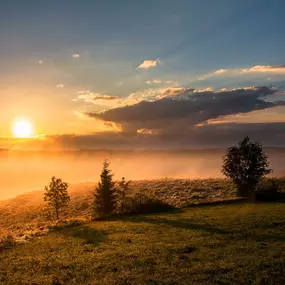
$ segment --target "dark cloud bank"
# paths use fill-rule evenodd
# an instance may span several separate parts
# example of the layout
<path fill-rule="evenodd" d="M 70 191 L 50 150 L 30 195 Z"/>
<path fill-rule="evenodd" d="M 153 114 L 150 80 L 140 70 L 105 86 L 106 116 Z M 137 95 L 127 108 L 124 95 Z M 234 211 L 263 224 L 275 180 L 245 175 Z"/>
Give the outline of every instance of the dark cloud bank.
<path fill-rule="evenodd" d="M 134 105 L 112 109 L 102 113 L 87 113 L 89 117 L 102 120 L 107 124 L 120 124 L 123 132 L 113 133 L 100 133 L 80 136 L 76 135 L 67 135 L 51 136 L 42 144 L 58 145 L 67 148 L 182 148 L 213 148 L 226 147 L 238 141 L 246 135 L 268 146 L 285 146 L 285 123 L 234 123 L 208 124 L 207 120 L 221 118 L 226 115 L 231 115 L 241 113 L 247 113 L 256 110 L 263 110 L 277 106 L 284 105 L 284 101 L 275 102 L 263 101 L 265 97 L 269 98 L 278 90 L 265 87 L 248 88 L 222 91 L 217 92 L 211 91 L 196 92 L 191 89 L 178 88 L 174 90 L 170 88 L 159 92 L 158 96 L 166 96 L 161 99 L 150 101 L 143 101 Z"/>
<path fill-rule="evenodd" d="M 163 91 L 164 98 L 153 101 L 144 101 L 134 105 L 117 108 L 99 114 L 95 113 L 87 113 L 88 116 L 108 122 L 113 122 L 121 125 L 124 131 L 119 134 L 106 134 L 102 136 L 94 136 L 82 137 L 77 139 L 88 144 L 98 144 L 100 140 L 105 146 L 154 147 L 158 148 L 165 147 L 183 148 L 196 147 L 224 147 L 239 140 L 244 136 L 247 135 L 269 146 L 284 146 L 285 140 L 285 123 L 238 123 L 208 124 L 207 120 L 221 118 L 226 115 L 231 115 L 241 113 L 247 113 L 256 110 L 263 110 L 274 107 L 284 105 L 284 101 L 278 102 L 270 102 L 262 100 L 266 97 L 270 98 L 278 90 L 265 87 L 248 88 L 220 91 L 216 92 L 212 91 L 196 92 L 191 89 L 181 89 L 174 92 L 171 88 Z M 144 133 L 144 130 L 148 130 L 148 134 Z M 142 133 L 136 133 L 140 129 Z"/>
<path fill-rule="evenodd" d="M 260 98 L 274 94 L 277 91 L 264 87 L 259 87 L 250 89 L 238 89 L 229 91 L 217 92 L 210 91 L 200 92 L 194 92 L 188 89 L 181 89 L 180 93 L 173 95 L 172 89 L 168 89 L 161 95 L 168 95 L 164 93 L 169 91 L 169 95 L 163 98 L 152 102 L 144 101 L 134 105 L 117 108 L 99 114 L 93 113 L 87 113 L 88 116 L 121 124 L 124 130 L 136 131 L 140 129 L 144 129 L 157 130 L 162 133 L 167 132 L 177 131 L 177 126 L 182 131 L 204 122 L 210 119 L 214 119 L 226 115 L 241 113 L 246 113 L 255 110 L 260 110 L 276 106 L 281 103 L 266 102 Z"/>

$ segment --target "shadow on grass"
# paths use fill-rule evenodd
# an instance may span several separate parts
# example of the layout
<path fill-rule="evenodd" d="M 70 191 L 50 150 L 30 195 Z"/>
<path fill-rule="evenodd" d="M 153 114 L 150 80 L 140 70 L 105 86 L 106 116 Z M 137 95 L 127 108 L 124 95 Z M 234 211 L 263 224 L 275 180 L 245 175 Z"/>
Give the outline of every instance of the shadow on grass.
<path fill-rule="evenodd" d="M 212 234 L 232 234 L 232 232 L 225 229 L 219 228 L 214 227 L 207 224 L 200 224 L 191 222 L 184 220 L 178 220 L 163 218 L 158 217 L 152 218 L 150 218 L 146 216 L 142 216 L 138 217 L 134 217 L 131 219 L 126 220 L 129 222 L 139 223 L 141 222 L 154 224 L 159 226 L 162 227 L 165 225 L 170 226 L 177 228 L 193 230 L 204 231 L 208 232 Z"/>
<path fill-rule="evenodd" d="M 83 226 L 81 227 L 77 227 L 65 229 L 58 230 L 58 232 L 59 232 L 65 236 L 76 238 L 81 240 L 86 244 L 90 244 L 97 245 L 107 240 L 107 235 L 105 231 L 99 230 L 87 226 Z"/>
<path fill-rule="evenodd" d="M 224 200 L 212 201 L 195 204 L 191 204 L 186 206 L 185 208 L 192 208 L 209 207 L 214 206 L 227 205 L 231 205 L 244 204 L 249 202 L 249 199 L 247 198 L 238 198 L 234 199 Z"/>
<path fill-rule="evenodd" d="M 256 240 L 259 242 L 285 242 L 285 237 L 283 233 L 279 233 L 281 234 L 272 234 L 262 235 L 258 236 Z"/>
<path fill-rule="evenodd" d="M 153 224 L 157 225 L 163 228 L 163 226 L 171 226 L 177 228 L 207 232 L 207 233 L 214 234 L 227 235 L 230 239 L 235 240 L 243 240 L 247 241 L 249 238 L 253 239 L 257 242 L 285 242 L 285 236 L 283 232 L 277 233 L 268 234 L 262 233 L 257 235 L 253 234 L 248 234 L 246 230 L 241 233 L 240 230 L 229 230 L 222 228 L 218 228 L 207 223 L 194 223 L 189 221 L 183 220 L 178 220 L 156 217 L 152 218 L 145 216 L 141 216 L 139 217 L 135 217 L 131 219 L 125 220 L 128 222 L 140 223 L 141 222 Z"/>

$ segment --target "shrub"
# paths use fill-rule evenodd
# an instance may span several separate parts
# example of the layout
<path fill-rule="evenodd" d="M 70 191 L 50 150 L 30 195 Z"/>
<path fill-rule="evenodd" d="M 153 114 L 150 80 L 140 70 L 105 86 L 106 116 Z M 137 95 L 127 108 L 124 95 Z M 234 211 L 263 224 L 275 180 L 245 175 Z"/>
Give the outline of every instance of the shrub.
<path fill-rule="evenodd" d="M 115 191 L 116 199 L 116 213 L 120 213 L 124 212 L 124 208 L 126 208 L 128 204 L 129 206 L 130 200 L 127 194 L 130 194 L 130 189 L 129 187 L 130 181 L 126 181 L 124 177 L 123 176 L 121 180 L 118 184 Z"/>
<path fill-rule="evenodd" d="M 281 186 L 279 180 L 276 178 L 265 178 L 267 179 L 263 179 L 259 185 L 257 191 L 264 192 L 280 192 L 281 190 Z"/>
<path fill-rule="evenodd" d="M 0 250 L 7 249 L 13 247 L 15 244 L 16 246 L 16 241 L 14 237 L 11 235 L 6 235 L 8 236 L 1 237 L 0 242 Z"/>
<path fill-rule="evenodd" d="M 264 179 L 260 184 L 256 192 L 253 194 L 256 201 L 275 201 L 280 199 L 282 195 L 281 194 L 281 187 L 279 182 L 278 179 L 274 178 L 266 178 L 268 179 Z"/>
<path fill-rule="evenodd" d="M 175 209 L 175 207 L 169 204 L 154 197 L 146 195 L 141 193 L 137 193 L 132 197 L 129 196 L 125 197 L 124 201 L 122 201 L 120 212 L 122 214 L 144 214 L 153 213 L 164 212 L 169 211 Z"/>

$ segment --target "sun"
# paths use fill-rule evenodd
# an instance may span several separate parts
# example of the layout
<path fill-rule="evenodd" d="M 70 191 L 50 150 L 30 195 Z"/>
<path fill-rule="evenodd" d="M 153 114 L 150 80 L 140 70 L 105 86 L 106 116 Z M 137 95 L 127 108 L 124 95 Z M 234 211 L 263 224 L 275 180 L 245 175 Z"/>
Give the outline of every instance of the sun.
<path fill-rule="evenodd" d="M 13 124 L 12 129 L 12 130 L 14 137 L 19 138 L 29 138 L 33 136 L 33 132 L 34 132 L 32 123 L 27 119 L 25 118 L 21 119 L 16 119 Z"/>

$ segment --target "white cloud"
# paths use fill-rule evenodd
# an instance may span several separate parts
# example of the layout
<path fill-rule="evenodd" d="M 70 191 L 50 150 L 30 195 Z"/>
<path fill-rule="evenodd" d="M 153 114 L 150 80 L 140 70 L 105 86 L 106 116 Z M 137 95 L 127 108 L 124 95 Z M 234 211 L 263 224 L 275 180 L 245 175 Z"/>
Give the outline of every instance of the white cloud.
<path fill-rule="evenodd" d="M 152 67 L 156 67 L 160 61 L 158 57 L 156 60 L 146 60 L 136 68 L 140 69 L 148 69 Z"/>
<path fill-rule="evenodd" d="M 148 80 L 145 82 L 149 85 L 154 84 L 171 84 L 177 86 L 178 84 L 178 82 L 173 80 L 167 80 L 165 81 L 157 79 L 152 79 L 154 80 Z"/>
<path fill-rule="evenodd" d="M 83 102 L 88 103 L 96 105 L 97 111 L 101 111 L 119 106 L 120 104 L 121 99 L 119 97 L 106 95 L 100 93 L 92 92 L 88 90 L 82 90 L 77 92 L 77 97 L 71 100 L 74 102 L 85 101 Z"/>
<path fill-rule="evenodd" d="M 241 73 L 270 73 L 285 74 L 285 65 L 273 66 L 266 65 L 268 66 L 262 65 L 257 65 L 250 68 L 244 69 L 240 69 Z"/>
<path fill-rule="evenodd" d="M 57 84 L 56 87 L 59 88 L 64 88 L 64 84 Z"/>
<path fill-rule="evenodd" d="M 38 63 L 39 64 L 44 64 L 44 61 L 43 60 L 39 60 Z"/>
<path fill-rule="evenodd" d="M 163 83 L 163 81 L 155 79 L 153 80 L 147 80 L 146 83 L 150 85 L 151 84 L 159 84 Z"/>
<path fill-rule="evenodd" d="M 94 95 L 96 94 L 92 93 L 88 94 L 87 92 L 87 94 L 83 94 L 79 95 L 78 96 L 75 100 L 77 101 L 79 100 L 83 100 L 84 102 L 93 103 L 94 103 Z"/>
<path fill-rule="evenodd" d="M 272 66 L 268 65 L 258 65 L 248 68 L 244 68 L 224 69 L 220 69 L 210 73 L 206 74 L 199 78 L 199 80 L 204 80 L 211 77 L 225 75 L 235 75 L 256 74 L 269 74 L 276 75 L 285 74 L 285 65 Z"/>
<path fill-rule="evenodd" d="M 210 77 L 217 75 L 225 74 L 225 73 L 229 72 L 228 70 L 224 69 L 221 69 L 217 70 L 213 72 L 207 74 L 199 78 L 199 80 L 204 80 Z"/>
<path fill-rule="evenodd" d="M 195 92 L 201 93 L 202 92 L 211 92 L 215 90 L 211 87 L 206 87 L 208 88 L 200 89 L 195 89 Z"/>
<path fill-rule="evenodd" d="M 227 70 L 225 69 L 220 69 L 216 71 L 215 70 L 214 74 L 222 74 L 227 72 Z"/>
<path fill-rule="evenodd" d="M 80 56 L 81 55 L 76 53 L 72 55 L 72 58 L 79 58 Z"/>

